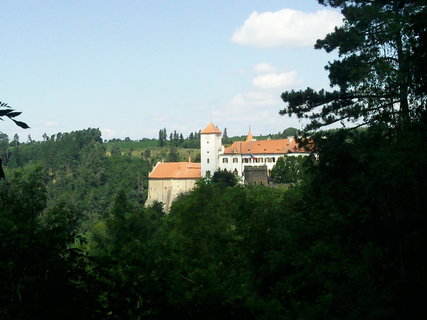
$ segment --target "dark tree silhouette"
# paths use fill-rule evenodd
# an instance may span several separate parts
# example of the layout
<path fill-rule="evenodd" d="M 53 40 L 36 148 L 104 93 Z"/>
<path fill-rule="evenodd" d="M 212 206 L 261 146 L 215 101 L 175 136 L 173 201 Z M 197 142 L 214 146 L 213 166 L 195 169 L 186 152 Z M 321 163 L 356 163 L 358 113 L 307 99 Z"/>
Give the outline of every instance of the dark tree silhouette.
<path fill-rule="evenodd" d="M 18 126 L 24 129 L 30 128 L 29 127 L 26 123 L 13 119 L 18 116 L 23 112 L 18 112 L 13 109 L 6 103 L 0 101 L 0 120 L 4 120 L 1 118 L 6 117 L 7 117 L 11 120 Z"/>
<path fill-rule="evenodd" d="M 2 160 L 0 157 L 0 180 L 5 178 L 5 176 L 2 166 Z"/>

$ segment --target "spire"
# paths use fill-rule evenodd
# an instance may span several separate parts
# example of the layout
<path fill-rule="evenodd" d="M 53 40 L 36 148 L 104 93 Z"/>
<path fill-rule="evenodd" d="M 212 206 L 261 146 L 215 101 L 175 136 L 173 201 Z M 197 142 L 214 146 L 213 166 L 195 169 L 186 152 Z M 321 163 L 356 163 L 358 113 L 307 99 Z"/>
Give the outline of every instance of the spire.
<path fill-rule="evenodd" d="M 247 142 L 248 141 L 255 141 L 255 140 L 252 135 L 250 128 L 249 126 L 249 131 L 247 137 L 245 141 Z"/>

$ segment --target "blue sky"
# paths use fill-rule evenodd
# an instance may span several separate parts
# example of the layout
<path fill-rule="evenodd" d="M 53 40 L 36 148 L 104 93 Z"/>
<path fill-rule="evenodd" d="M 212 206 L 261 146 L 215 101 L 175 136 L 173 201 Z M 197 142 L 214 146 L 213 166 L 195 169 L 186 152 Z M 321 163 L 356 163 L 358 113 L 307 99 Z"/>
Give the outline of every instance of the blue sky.
<path fill-rule="evenodd" d="M 250 125 L 254 135 L 279 132 L 290 126 L 302 127 L 297 119 L 277 115 L 283 105 L 279 94 L 285 90 L 300 89 L 309 86 L 317 89 L 330 87 L 324 66 L 335 56 L 313 49 L 314 39 L 322 37 L 341 21 L 340 13 L 319 5 L 315 0 L 286 1 L 254 0 L 208 1 L 202 0 L 163 1 L 133 0 L 51 1 L 0 0 L 0 100 L 23 112 L 19 119 L 28 123 L 32 129 L 22 130 L 6 120 L 0 123 L 0 130 L 11 136 L 16 132 L 24 142 L 29 134 L 38 141 L 44 133 L 51 134 L 89 128 L 100 128 L 104 139 L 130 137 L 134 139 L 158 136 L 159 128 L 167 128 L 168 132 L 175 130 L 184 134 L 201 129 L 212 121 L 222 130 L 225 126 L 230 135 L 245 135 Z"/>

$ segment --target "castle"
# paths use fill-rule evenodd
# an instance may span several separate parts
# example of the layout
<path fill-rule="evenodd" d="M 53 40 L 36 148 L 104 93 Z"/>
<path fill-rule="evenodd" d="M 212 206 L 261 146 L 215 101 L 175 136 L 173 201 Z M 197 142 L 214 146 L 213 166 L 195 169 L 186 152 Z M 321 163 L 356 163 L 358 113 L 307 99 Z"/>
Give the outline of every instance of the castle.
<path fill-rule="evenodd" d="M 168 211 L 174 199 L 181 193 L 190 191 L 194 186 L 195 182 L 202 177 L 208 177 L 218 170 L 225 170 L 232 173 L 237 176 L 242 183 L 245 183 L 246 174 L 251 170 L 262 169 L 268 175 L 278 159 L 284 156 L 305 156 L 309 154 L 298 146 L 298 144 L 292 136 L 286 139 L 270 140 L 256 140 L 249 131 L 245 141 L 237 141 L 227 148 L 222 145 L 222 133 L 218 127 L 210 122 L 207 127 L 200 132 L 200 141 L 201 163 L 183 162 L 157 163 L 149 175 L 149 179 L 148 196 L 146 205 L 150 205 L 155 201 L 160 201 L 164 203 L 165 211 Z"/>

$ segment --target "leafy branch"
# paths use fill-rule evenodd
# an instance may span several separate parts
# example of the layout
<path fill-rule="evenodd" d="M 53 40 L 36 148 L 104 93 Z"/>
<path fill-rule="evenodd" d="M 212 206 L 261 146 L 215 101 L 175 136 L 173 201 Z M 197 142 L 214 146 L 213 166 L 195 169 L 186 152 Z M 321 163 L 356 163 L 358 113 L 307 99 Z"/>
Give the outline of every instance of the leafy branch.
<path fill-rule="evenodd" d="M 0 101 L 0 120 L 4 121 L 3 120 L 2 117 L 6 117 L 13 121 L 16 125 L 24 129 L 30 128 L 29 127 L 26 123 L 13 119 L 18 116 L 23 112 L 20 112 L 13 110 L 8 104 Z"/>

